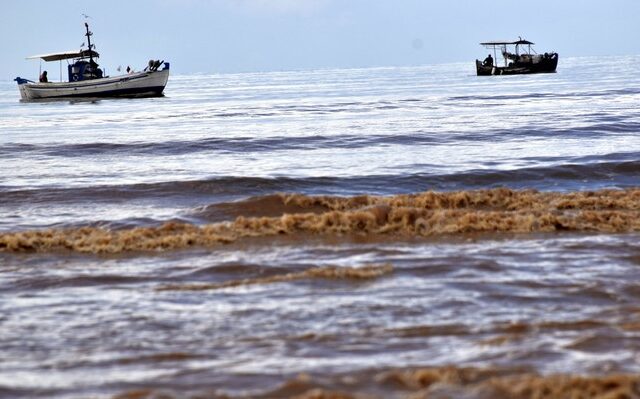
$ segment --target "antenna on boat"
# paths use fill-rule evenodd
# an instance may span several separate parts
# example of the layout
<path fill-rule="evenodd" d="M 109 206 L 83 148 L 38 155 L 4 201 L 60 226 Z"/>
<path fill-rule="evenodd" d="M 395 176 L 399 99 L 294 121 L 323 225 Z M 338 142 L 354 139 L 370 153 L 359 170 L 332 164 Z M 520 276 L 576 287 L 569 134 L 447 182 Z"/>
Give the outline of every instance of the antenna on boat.
<path fill-rule="evenodd" d="M 86 37 L 87 37 L 89 53 L 90 63 L 91 68 L 90 69 L 91 77 L 93 77 L 93 65 L 94 63 L 92 55 L 92 46 L 90 37 L 91 37 L 93 33 L 89 31 L 89 26 L 87 22 L 85 22 L 86 32 Z"/>

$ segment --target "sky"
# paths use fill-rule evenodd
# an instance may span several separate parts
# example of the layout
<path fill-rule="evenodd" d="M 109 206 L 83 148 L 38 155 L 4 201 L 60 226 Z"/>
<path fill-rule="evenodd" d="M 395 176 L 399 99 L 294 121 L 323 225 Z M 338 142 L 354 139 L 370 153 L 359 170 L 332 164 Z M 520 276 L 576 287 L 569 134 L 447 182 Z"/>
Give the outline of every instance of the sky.
<path fill-rule="evenodd" d="M 492 40 L 515 40 L 520 36 L 536 43 L 537 52 L 557 51 L 561 57 L 577 56 L 640 55 L 640 0 L 539 0 L 532 2 L 509 0 L 320 0 L 126 0 L 86 1 L 2 0 L 0 12 L 0 80 L 11 80 L 17 76 L 33 78 L 38 74 L 39 62 L 24 60 L 29 55 L 76 49 L 85 41 L 83 24 L 86 20 L 90 25 L 97 51 L 101 54 L 100 63 L 113 76 L 118 66 L 142 69 L 150 58 L 170 61 L 173 74 L 222 73 L 392 66 L 410 66 L 472 61 L 484 58 L 488 52 L 477 43 Z M 51 76 L 57 79 L 59 66 L 55 64 L 43 64 L 43 68 L 52 70 Z"/>

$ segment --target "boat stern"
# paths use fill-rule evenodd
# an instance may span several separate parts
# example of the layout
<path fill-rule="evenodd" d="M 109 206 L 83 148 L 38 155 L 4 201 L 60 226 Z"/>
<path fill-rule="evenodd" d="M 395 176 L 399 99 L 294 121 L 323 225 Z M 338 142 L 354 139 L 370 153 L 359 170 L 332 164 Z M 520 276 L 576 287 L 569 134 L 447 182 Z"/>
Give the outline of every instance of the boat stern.
<path fill-rule="evenodd" d="M 493 66 L 485 66 L 480 60 L 476 60 L 476 64 L 477 76 L 489 76 L 493 74 Z"/>
<path fill-rule="evenodd" d="M 164 62 L 163 65 L 163 69 L 156 72 L 163 74 L 164 81 L 162 86 L 165 87 L 168 81 L 170 70 L 170 63 L 168 62 Z"/>
<path fill-rule="evenodd" d="M 164 89 L 167 85 L 170 72 L 170 62 L 164 62 L 163 69 L 154 71 L 149 74 L 149 86 L 151 86 L 154 93 L 160 97 L 163 93 Z"/>

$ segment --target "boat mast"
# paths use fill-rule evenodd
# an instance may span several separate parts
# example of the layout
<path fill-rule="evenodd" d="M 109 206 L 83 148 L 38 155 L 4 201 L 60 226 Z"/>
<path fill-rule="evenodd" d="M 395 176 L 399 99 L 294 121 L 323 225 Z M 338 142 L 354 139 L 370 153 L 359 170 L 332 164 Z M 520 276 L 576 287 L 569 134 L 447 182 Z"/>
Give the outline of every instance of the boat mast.
<path fill-rule="evenodd" d="M 90 69 L 91 77 L 93 77 L 93 65 L 94 63 L 92 55 L 92 48 L 91 41 L 90 37 L 92 36 L 92 32 L 89 31 L 89 28 L 88 23 L 85 22 L 86 32 L 86 37 L 87 37 L 89 53 L 90 63 L 91 68 Z"/>

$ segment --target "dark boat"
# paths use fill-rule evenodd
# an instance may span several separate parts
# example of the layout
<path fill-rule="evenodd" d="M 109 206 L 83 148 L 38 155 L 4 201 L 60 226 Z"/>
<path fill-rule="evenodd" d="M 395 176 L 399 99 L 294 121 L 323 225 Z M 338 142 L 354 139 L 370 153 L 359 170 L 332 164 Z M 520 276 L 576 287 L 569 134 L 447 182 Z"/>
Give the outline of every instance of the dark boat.
<path fill-rule="evenodd" d="M 520 38 L 518 41 L 510 42 L 497 41 L 480 43 L 483 47 L 493 50 L 494 57 L 488 56 L 484 61 L 476 60 L 477 76 L 502 75 L 531 74 L 536 73 L 552 73 L 556 72 L 558 61 L 558 54 L 554 52 L 541 54 L 537 54 L 531 47 L 534 43 Z M 504 61 L 504 66 L 497 65 L 497 55 L 499 49 Z"/>

